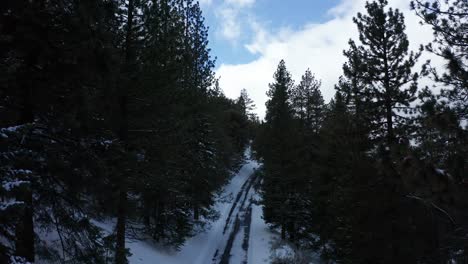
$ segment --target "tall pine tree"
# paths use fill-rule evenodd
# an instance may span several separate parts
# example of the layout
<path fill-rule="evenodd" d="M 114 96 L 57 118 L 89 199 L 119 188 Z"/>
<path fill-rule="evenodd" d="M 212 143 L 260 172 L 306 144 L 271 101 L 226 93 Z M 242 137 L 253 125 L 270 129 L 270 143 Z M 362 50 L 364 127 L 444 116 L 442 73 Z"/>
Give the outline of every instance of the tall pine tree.
<path fill-rule="evenodd" d="M 295 114 L 306 129 L 311 131 L 314 133 L 318 133 L 322 119 L 323 115 L 324 101 L 320 90 L 321 82 L 317 80 L 310 70 L 307 70 L 303 76 L 301 82 L 292 89 L 292 105 Z"/>
<path fill-rule="evenodd" d="M 265 178 L 263 183 L 264 215 L 266 221 L 280 227 L 282 238 L 286 238 L 286 230 L 288 223 L 288 216 L 290 212 L 288 205 L 290 194 L 294 192 L 292 186 L 288 186 L 289 169 L 291 168 L 291 158 L 289 154 L 291 150 L 287 139 L 291 137 L 293 112 L 290 100 L 291 89 L 293 88 L 293 81 L 284 61 L 282 60 L 279 64 L 274 76 L 274 82 L 269 85 L 270 88 L 267 93 L 270 98 L 266 104 L 267 110 L 265 120 L 265 128 L 264 132 L 267 139 L 263 146 L 261 155 L 264 159 L 265 174 Z"/>
<path fill-rule="evenodd" d="M 417 83 L 418 75 L 411 72 L 412 68 L 415 64 L 420 53 L 409 52 L 409 42 L 405 32 L 404 15 L 397 9 L 387 8 L 388 0 L 378 0 L 366 4 L 367 15 L 359 13 L 354 19 L 359 31 L 359 36 L 362 46 L 354 50 L 366 66 L 366 71 L 363 77 L 371 89 L 369 94 L 370 98 L 367 100 L 374 102 L 373 106 L 376 110 L 374 121 L 378 127 L 382 127 L 384 131 L 378 131 L 378 137 L 385 138 L 388 147 L 390 147 L 397 142 L 399 127 L 404 124 L 405 118 L 402 114 L 404 110 L 408 111 L 410 108 L 410 103 L 416 99 L 415 94 L 417 90 Z"/>

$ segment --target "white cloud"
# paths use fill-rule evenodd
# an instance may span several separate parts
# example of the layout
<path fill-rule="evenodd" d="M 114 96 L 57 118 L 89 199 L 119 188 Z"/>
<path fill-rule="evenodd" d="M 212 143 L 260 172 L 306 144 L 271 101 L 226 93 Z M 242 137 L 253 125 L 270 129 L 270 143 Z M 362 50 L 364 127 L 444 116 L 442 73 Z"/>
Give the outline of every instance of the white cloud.
<path fill-rule="evenodd" d="M 213 0 L 198 0 L 200 4 L 201 5 L 205 7 L 210 6 L 212 4 Z"/>
<path fill-rule="evenodd" d="M 231 5 L 241 7 L 252 6 L 255 2 L 255 0 L 225 0 L 226 3 Z"/>
<path fill-rule="evenodd" d="M 244 64 L 221 64 L 217 70 L 217 74 L 221 77 L 220 84 L 228 97 L 237 98 L 242 88 L 246 88 L 251 96 L 256 102 L 258 114 L 263 118 L 265 111 L 266 93 L 269 84 L 273 80 L 272 76 L 280 60 L 285 59 L 287 66 L 295 80 L 299 80 L 307 68 L 311 69 L 322 82 L 322 93 L 328 101 L 334 94 L 334 86 L 342 72 L 342 65 L 345 59 L 341 52 L 348 48 L 348 39 L 358 40 L 358 34 L 355 24 L 351 21 L 358 11 L 364 12 L 365 6 L 365 0 L 343 0 L 339 5 L 329 10 L 330 20 L 321 24 L 309 24 L 296 31 L 285 28 L 273 32 L 268 30 L 257 21 L 250 21 L 251 29 L 254 33 L 254 39 L 244 47 L 250 52 L 259 56 L 257 60 Z M 430 27 L 419 25 L 419 19 L 409 8 L 409 0 L 389 0 L 390 7 L 398 8 L 405 13 L 408 36 L 411 44 L 410 48 L 416 52 L 420 44 L 425 44 L 432 40 L 432 31 Z M 431 55 L 425 54 L 426 58 L 421 58 L 421 63 Z"/>
<path fill-rule="evenodd" d="M 245 25 L 244 20 L 247 14 L 249 9 L 254 5 L 256 0 L 225 0 L 215 9 L 215 14 L 220 24 L 219 31 L 215 32 L 225 39 L 231 42 L 231 44 L 236 44 L 242 34 Z"/>
<path fill-rule="evenodd" d="M 221 19 L 222 23 L 221 30 L 221 35 L 226 39 L 230 41 L 235 41 L 240 37 L 241 33 L 241 26 L 238 20 L 238 15 L 239 11 L 233 8 L 229 7 L 224 7 L 226 8 L 222 8 L 217 12 L 217 16 Z"/>

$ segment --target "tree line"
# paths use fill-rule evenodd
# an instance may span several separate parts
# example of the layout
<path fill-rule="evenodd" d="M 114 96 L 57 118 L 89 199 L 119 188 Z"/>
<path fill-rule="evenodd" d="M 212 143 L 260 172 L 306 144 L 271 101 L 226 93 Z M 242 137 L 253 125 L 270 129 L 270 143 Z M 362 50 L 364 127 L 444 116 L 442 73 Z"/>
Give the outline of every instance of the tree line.
<path fill-rule="evenodd" d="M 64 0 L 5 0 L 0 6 L 0 251 L 0 263 L 44 260 L 51 263 L 126 263 L 130 252 L 125 248 L 126 238 L 148 239 L 177 248 L 217 216 L 213 208 L 215 194 L 241 162 L 251 133 L 252 103 L 245 90 L 236 101 L 225 97 L 213 73 L 214 61 L 208 46 L 208 31 L 198 2 L 190 0 Z M 111 230 L 104 232 L 101 224 L 110 219 Z"/>
<path fill-rule="evenodd" d="M 467 130 L 468 106 L 468 43 L 467 32 L 468 2 L 455 0 L 439 1 L 412 1 L 410 6 L 423 23 L 433 27 L 434 41 L 416 51 L 410 51 L 403 14 L 389 6 L 386 0 L 366 2 L 366 11 L 353 17 L 359 33 L 359 41 L 349 40 L 349 48 L 342 53 L 347 58 L 342 68 L 343 74 L 338 81 L 334 98 L 326 105 L 320 91 L 321 82 L 308 69 L 298 84 L 294 83 L 284 61 L 280 62 L 269 87 L 265 121 L 259 126 L 254 142 L 255 155 L 263 162 L 262 202 L 265 221 L 280 230 L 281 237 L 303 249 L 318 250 L 324 259 L 336 263 L 466 263 L 468 254 L 468 215 L 466 210 L 468 203 L 468 134 Z M 423 51 L 434 53 L 445 60 L 446 69 L 437 69 L 428 62 L 419 71 L 415 66 Z M 431 87 L 422 87 L 418 82 L 423 77 L 429 78 L 442 91 L 435 93 Z"/>

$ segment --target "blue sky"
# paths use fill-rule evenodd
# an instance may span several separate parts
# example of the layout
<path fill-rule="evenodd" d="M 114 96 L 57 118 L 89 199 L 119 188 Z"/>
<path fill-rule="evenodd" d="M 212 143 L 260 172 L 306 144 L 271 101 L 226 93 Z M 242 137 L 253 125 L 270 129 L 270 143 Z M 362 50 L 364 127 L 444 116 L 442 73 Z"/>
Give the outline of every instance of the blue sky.
<path fill-rule="evenodd" d="M 365 0 L 200 0 L 207 24 L 210 28 L 209 34 L 212 56 L 217 56 L 216 74 L 220 78 L 220 87 L 228 97 L 235 98 L 239 96 L 241 89 L 245 88 L 257 106 L 256 113 L 262 118 L 266 111 L 265 103 L 268 99 L 265 93 L 280 60 L 284 58 L 288 69 L 296 81 L 300 79 L 303 73 L 309 68 L 322 82 L 321 91 L 326 101 L 331 99 L 335 93 L 334 86 L 342 73 L 342 66 L 345 61 L 342 50 L 349 49 L 348 42 L 350 38 L 358 42 L 358 33 L 356 27 L 352 21 L 358 12 L 365 12 Z M 410 0 L 388 0 L 390 7 L 397 8 L 404 13 L 411 50 L 417 50 L 421 44 L 427 44 L 433 37 L 431 28 L 419 24 L 420 20 L 409 7 Z M 421 65 L 426 59 L 439 60 L 437 64 L 443 65 L 439 58 L 435 58 L 428 54 L 422 54 Z"/>
<path fill-rule="evenodd" d="M 236 21 L 240 24 L 242 32 L 240 36 L 234 41 L 223 36 L 222 31 L 224 17 L 220 13 L 220 9 L 226 6 L 224 1 L 217 0 L 213 0 L 206 3 L 205 5 L 203 0 L 202 5 L 207 24 L 210 28 L 209 36 L 210 40 L 210 46 L 213 55 L 217 57 L 217 64 L 227 63 L 231 64 L 244 63 L 248 62 L 258 57 L 258 55 L 252 54 L 243 46 L 250 41 L 255 33 L 249 27 L 249 20 L 253 19 L 273 32 L 282 28 L 289 28 L 292 30 L 298 30 L 306 24 L 313 23 L 322 23 L 331 17 L 326 12 L 338 4 L 340 0 L 257 0 L 251 5 L 240 11 Z"/>

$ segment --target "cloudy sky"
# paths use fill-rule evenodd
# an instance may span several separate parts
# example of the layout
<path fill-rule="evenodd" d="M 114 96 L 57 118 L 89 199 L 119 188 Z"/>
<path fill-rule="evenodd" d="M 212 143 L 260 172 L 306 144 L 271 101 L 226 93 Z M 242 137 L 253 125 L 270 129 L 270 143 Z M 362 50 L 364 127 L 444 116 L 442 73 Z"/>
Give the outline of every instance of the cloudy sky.
<path fill-rule="evenodd" d="M 206 18 L 206 22 L 210 29 L 210 44 L 213 55 L 217 57 L 216 75 L 221 76 L 220 86 L 228 97 L 235 98 L 239 95 L 242 88 L 246 88 L 257 106 L 256 111 L 260 117 L 264 116 L 267 89 L 279 61 L 284 59 L 295 80 L 299 80 L 302 75 L 308 67 L 322 82 L 322 93 L 327 101 L 334 95 L 334 86 L 342 72 L 341 67 L 345 60 L 342 54 L 343 50 L 348 48 L 348 42 L 350 38 L 358 40 L 358 35 L 356 27 L 352 22 L 352 18 L 359 12 L 364 12 L 365 0 L 200 0 Z M 429 27 L 420 25 L 420 20 L 409 8 L 410 0 L 389 0 L 389 6 L 400 9 L 405 14 L 407 29 L 411 49 L 416 51 L 420 45 L 428 43 L 432 38 L 432 32 Z M 421 63 L 431 56 L 426 54 L 420 59 Z"/>

